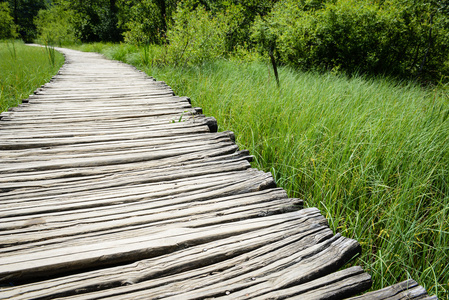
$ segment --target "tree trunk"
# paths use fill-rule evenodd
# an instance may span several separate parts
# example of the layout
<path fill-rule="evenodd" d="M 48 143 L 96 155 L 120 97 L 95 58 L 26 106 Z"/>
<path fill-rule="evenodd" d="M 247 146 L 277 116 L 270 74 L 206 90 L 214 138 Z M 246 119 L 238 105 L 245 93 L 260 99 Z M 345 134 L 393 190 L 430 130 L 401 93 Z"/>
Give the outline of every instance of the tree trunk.
<path fill-rule="evenodd" d="M 271 61 L 273 67 L 274 73 L 278 87 L 280 87 L 280 83 L 277 68 L 277 66 L 274 55 L 274 47 L 270 47 L 269 54 Z"/>
<path fill-rule="evenodd" d="M 161 19 L 162 27 L 161 29 L 165 35 L 165 33 L 167 28 L 166 19 L 166 5 L 165 0 L 157 0 L 156 3 L 159 8 L 161 15 Z"/>
<path fill-rule="evenodd" d="M 423 70 L 429 54 L 431 46 L 432 46 L 432 31 L 433 17 L 433 13 L 430 17 L 430 25 L 428 41 L 428 46 L 425 54 L 421 64 L 418 72 L 418 76 L 421 76 Z"/>

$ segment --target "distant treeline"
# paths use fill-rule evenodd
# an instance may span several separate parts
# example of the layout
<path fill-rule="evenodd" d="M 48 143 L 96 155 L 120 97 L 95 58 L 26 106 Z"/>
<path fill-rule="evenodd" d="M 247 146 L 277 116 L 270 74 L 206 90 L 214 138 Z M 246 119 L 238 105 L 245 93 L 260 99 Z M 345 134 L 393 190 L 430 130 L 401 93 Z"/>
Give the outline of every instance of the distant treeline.
<path fill-rule="evenodd" d="M 167 54 L 162 61 L 177 64 L 192 64 L 216 57 L 257 52 L 275 58 L 278 63 L 305 69 L 316 69 L 374 74 L 386 74 L 417 78 L 424 80 L 446 80 L 449 73 L 449 0 L 201 0 L 0 0 L 0 39 L 18 36 L 26 41 L 37 41 L 61 45 L 79 42 L 93 42 L 97 41 L 124 42 L 139 45 L 158 44 L 167 46 Z"/>

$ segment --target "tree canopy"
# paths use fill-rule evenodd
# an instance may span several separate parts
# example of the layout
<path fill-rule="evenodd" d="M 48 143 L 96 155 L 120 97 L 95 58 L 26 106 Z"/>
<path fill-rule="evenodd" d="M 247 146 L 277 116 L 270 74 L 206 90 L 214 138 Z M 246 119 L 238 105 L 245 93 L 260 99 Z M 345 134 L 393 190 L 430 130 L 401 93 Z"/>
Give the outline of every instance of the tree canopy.
<path fill-rule="evenodd" d="M 172 63 L 195 63 L 215 57 L 230 55 L 238 49 L 250 51 L 258 50 L 264 56 L 269 56 L 281 63 L 299 68 L 383 74 L 439 79 L 449 76 L 449 0 L 443 0 L 225 0 L 1 0 L 0 34 L 2 38 L 12 36 L 16 31 L 24 41 L 32 41 L 36 38 L 47 43 L 95 42 L 99 41 L 132 43 L 137 45 L 156 44 L 166 45 Z"/>

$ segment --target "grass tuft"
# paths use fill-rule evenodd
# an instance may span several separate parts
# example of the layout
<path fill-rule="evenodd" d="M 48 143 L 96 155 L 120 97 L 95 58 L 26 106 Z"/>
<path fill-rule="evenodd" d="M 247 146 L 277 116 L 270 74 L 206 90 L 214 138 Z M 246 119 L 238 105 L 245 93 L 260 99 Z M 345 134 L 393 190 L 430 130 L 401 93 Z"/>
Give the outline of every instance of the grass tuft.
<path fill-rule="evenodd" d="M 0 41 L 0 112 L 5 111 L 9 108 L 21 104 L 22 99 L 26 99 L 37 88 L 51 79 L 57 72 L 64 62 L 64 56 L 58 52 L 55 52 L 53 48 L 43 48 L 26 46 L 23 42 L 15 41 Z"/>

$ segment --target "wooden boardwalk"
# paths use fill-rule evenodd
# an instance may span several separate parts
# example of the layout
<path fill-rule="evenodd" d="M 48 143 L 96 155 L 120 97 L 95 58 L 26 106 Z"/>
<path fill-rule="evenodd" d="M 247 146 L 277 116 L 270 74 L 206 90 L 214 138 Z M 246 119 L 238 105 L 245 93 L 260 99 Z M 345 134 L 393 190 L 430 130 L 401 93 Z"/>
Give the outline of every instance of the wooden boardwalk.
<path fill-rule="evenodd" d="M 358 242 L 333 233 L 329 228 L 325 219 L 316 208 L 302 208 L 302 200 L 288 198 L 284 190 L 276 187 L 271 174 L 250 168 L 251 157 L 247 151 L 239 151 L 232 132 L 218 132 L 215 119 L 202 116 L 200 108 L 192 108 L 188 98 L 175 96 L 168 86 L 127 65 L 104 59 L 101 55 L 60 49 L 66 55 L 66 63 L 57 76 L 18 107 L 1 114 L 0 137 L 0 299 L 48 299 L 53 298 L 76 299 L 205 299 L 216 298 L 241 299 L 341 299 L 353 296 L 371 287 L 371 277 L 359 267 L 341 268 L 362 250 Z M 412 280 L 353 299 L 437 299 L 428 296 L 423 288 Z"/>

